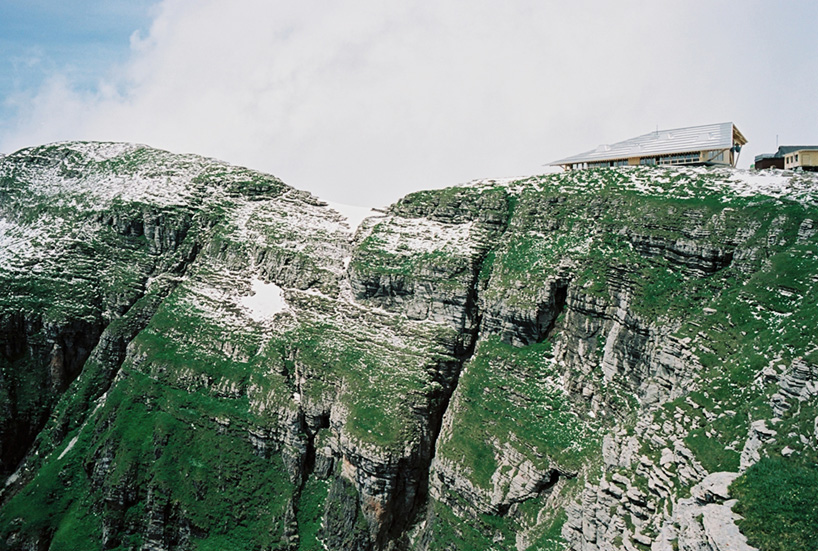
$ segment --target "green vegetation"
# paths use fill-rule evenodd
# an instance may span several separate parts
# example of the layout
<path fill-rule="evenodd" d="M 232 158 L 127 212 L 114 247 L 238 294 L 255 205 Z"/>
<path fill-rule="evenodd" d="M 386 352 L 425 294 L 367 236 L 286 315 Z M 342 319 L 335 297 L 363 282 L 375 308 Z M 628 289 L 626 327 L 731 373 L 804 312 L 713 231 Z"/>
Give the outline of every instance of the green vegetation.
<path fill-rule="evenodd" d="M 532 504 L 533 520 L 524 513 L 521 518 L 514 516 L 500 516 L 483 514 L 473 515 L 458 515 L 453 512 L 464 506 L 468 511 L 469 505 L 462 497 L 451 494 L 447 498 L 454 500 L 456 506 L 450 507 L 444 503 L 436 501 L 432 502 L 433 517 L 430 523 L 429 531 L 433 549 L 482 549 L 496 551 L 517 551 L 517 533 L 533 526 L 537 526 L 529 535 L 533 540 L 526 551 L 563 551 L 566 543 L 560 533 L 567 516 L 564 510 L 546 511 L 553 514 L 542 517 L 538 515 L 543 505 L 542 499 L 534 499 L 520 505 L 523 506 Z M 537 525 L 538 520 L 543 521 Z"/>
<path fill-rule="evenodd" d="M 64 454 L 53 455 L 43 464 L 34 480 L 4 508 L 0 516 L 0 527 L 5 531 L 22 522 L 23 534 L 54 533 L 55 545 L 72 545 L 86 549 L 101 549 L 99 524 L 104 515 L 112 525 L 123 524 L 124 536 L 138 537 L 128 533 L 129 517 L 143 514 L 145 507 L 174 512 L 208 535 L 196 544 L 203 550 L 225 545 L 233 549 L 251 549 L 277 542 L 282 530 L 281 521 L 292 490 L 279 455 L 267 459 L 259 456 L 240 427 L 224 427 L 202 415 L 201 411 L 213 411 L 214 401 L 208 397 L 164 387 L 136 372 L 129 372 L 128 376 L 110 392 L 104 406 L 97 414 L 104 432 L 97 434 L 87 425 L 77 433 L 73 447 Z M 125 510 L 102 508 L 102 497 L 113 493 L 132 495 Z M 94 457 L 111 463 L 107 473 L 86 472 L 85 457 Z M 112 515 L 122 515 L 118 521 Z"/>
<path fill-rule="evenodd" d="M 298 503 L 297 518 L 299 530 L 299 550 L 308 551 L 320 551 L 324 548 L 318 538 L 325 509 L 325 505 L 330 485 L 329 481 L 310 477 L 305 483 L 302 489 Z"/>
<path fill-rule="evenodd" d="M 560 509 L 552 519 L 543 523 L 537 527 L 538 535 L 534 541 L 527 549 L 527 551 L 563 551 L 566 547 L 567 543 L 561 535 L 562 528 L 567 518 L 567 515 L 564 509 Z"/>
<path fill-rule="evenodd" d="M 422 409 L 441 387 L 435 381 L 435 358 L 444 351 L 432 348 L 417 335 L 406 341 L 404 347 L 395 346 L 365 331 L 358 333 L 327 323 L 305 324 L 290 336 L 289 346 L 295 350 L 295 360 L 308 376 L 301 390 L 308 399 L 322 400 L 328 391 L 334 394 L 342 387 L 344 392 L 339 396 L 350 412 L 344 429 L 352 436 L 363 442 L 370 442 L 386 448 L 403 449 L 406 443 L 415 441 L 423 420 L 414 414 L 410 403 Z M 401 396 L 401 400 L 395 400 L 395 396 Z"/>
<path fill-rule="evenodd" d="M 493 337 L 480 343 L 474 357 L 465 368 L 459 383 L 455 419 L 450 436 L 440 444 L 438 453 L 457 462 L 468 469 L 469 479 L 480 488 L 491 489 L 491 480 L 498 466 L 497 459 L 506 445 L 510 445 L 536 466 L 546 471 L 556 464 L 567 471 L 579 469 L 590 455 L 598 453 L 600 443 L 595 423 L 589 418 L 584 418 L 561 387 L 551 354 L 551 344 L 547 341 L 521 348 L 510 346 Z"/>
<path fill-rule="evenodd" d="M 741 530 L 748 538 L 748 543 L 762 551 L 812 551 L 818 547 L 818 465 L 780 457 L 776 458 L 764 458 L 749 469 L 731 485 L 731 494 L 739 500 L 733 509 L 745 518 L 738 523 Z"/>
<path fill-rule="evenodd" d="M 376 225 L 372 232 L 360 244 L 355 250 L 351 263 L 352 268 L 365 277 L 382 276 L 397 276 L 428 281 L 434 281 L 436 285 L 446 285 L 454 290 L 463 291 L 471 282 L 471 272 L 472 254 L 468 231 L 463 228 L 453 228 L 450 233 L 442 235 L 439 242 L 430 244 L 429 249 L 418 250 L 410 245 L 411 241 L 416 241 L 425 237 L 411 234 L 411 229 L 394 225 L 388 222 L 381 222 Z"/>
<path fill-rule="evenodd" d="M 725 443 L 715 438 L 708 437 L 704 428 L 692 430 L 684 440 L 685 444 L 695 453 L 697 458 L 705 469 L 709 472 L 729 471 L 733 472 L 738 471 L 739 466 L 740 454 L 738 451 L 726 448 L 729 442 Z"/>
<path fill-rule="evenodd" d="M 434 519 L 429 530 L 432 535 L 433 549 L 480 549 L 488 551 L 510 551 L 516 549 L 513 525 L 503 518 L 489 515 L 481 515 L 477 518 L 462 519 L 454 513 L 451 508 L 439 502 L 433 502 Z"/>
<path fill-rule="evenodd" d="M 811 195 L 776 198 L 731 192 L 721 171 L 645 169 L 589 170 L 498 184 L 492 181 L 412 194 L 396 204 L 351 251 L 352 299 L 342 291 L 348 235 L 326 220 L 313 199 L 266 175 L 193 156 L 179 156 L 139 146 L 81 143 L 28 149 L 0 161 L 1 232 L 0 321 L 27 331 L 0 361 L 1 426 L 22 418 L 47 427 L 36 438 L 23 483 L 0 511 L 0 541 L 50 541 L 51 549 L 100 549 L 103 524 L 113 535 L 106 548 L 131 549 L 144 544 L 151 514 L 187 531 L 194 550 L 277 548 L 297 517 L 299 549 L 319 550 L 332 531 L 321 523 L 355 524 L 335 541 L 351 544 L 370 538 L 366 497 L 350 481 L 290 472 L 306 440 L 303 427 L 319 420 L 335 446 L 352 446 L 373 461 L 384 457 L 386 473 L 429 454 L 443 405 L 450 404 L 435 453 L 446 468 L 467 479 L 482 500 L 499 497 L 498 515 L 474 514 L 483 506 L 447 487 L 431 507 L 426 537 L 433 549 L 513 549 L 523 531 L 532 550 L 563 549 L 564 503 L 601 476 L 601 438 L 607 428 L 633 432 L 647 381 L 663 378 L 660 400 L 683 395 L 652 411 L 655 425 L 671 424 L 706 471 L 736 470 L 751 422 L 773 417 L 770 398 L 778 389 L 777 378 L 797 360 L 818 361 L 818 239 L 810 230 L 818 215 Z M 794 404 L 775 425 L 778 437 L 761 452 L 778 458 L 786 445 L 789 459 L 764 459 L 734 484 L 745 531 L 761 550 L 815 548 L 816 452 L 810 440 L 818 407 L 813 400 Z M 93 335 L 83 348 L 97 348 L 68 392 L 42 393 L 53 386 L 51 351 L 75 344 L 77 333 Z M 523 464 L 546 477 L 554 468 L 579 474 L 518 503 L 508 496 L 511 472 Z M 285 287 L 288 310 L 268 319 L 254 318 L 242 304 L 255 278 Z M 657 464 L 668 441 L 637 435 L 640 454 Z M 648 356 L 670 351 L 678 343 L 680 359 L 647 373 Z M 528 346 L 512 346 L 514 331 L 539 333 Z M 620 465 L 635 486 L 648 494 L 647 479 Z M 482 321 L 475 335 L 457 325 L 464 319 Z M 676 496 L 688 491 L 668 467 Z M 655 506 L 667 510 L 672 497 Z"/>
<path fill-rule="evenodd" d="M 793 403 L 791 408 L 781 416 L 781 421 L 774 426 L 779 435 L 774 443 L 770 445 L 769 450 L 770 455 L 778 455 L 787 447 L 803 462 L 807 463 L 818 464 L 818 450 L 809 437 L 805 440 L 800 436 L 814 434 L 815 430 L 815 420 L 818 416 L 818 400 L 814 398 L 807 401 Z"/>

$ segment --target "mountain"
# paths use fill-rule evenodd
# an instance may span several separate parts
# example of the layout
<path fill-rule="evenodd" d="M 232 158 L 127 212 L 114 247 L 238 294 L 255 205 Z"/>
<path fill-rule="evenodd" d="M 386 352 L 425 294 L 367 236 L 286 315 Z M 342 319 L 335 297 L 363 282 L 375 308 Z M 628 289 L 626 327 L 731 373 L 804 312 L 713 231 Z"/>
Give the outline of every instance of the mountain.
<path fill-rule="evenodd" d="M 632 167 L 579 171 L 505 181 L 489 180 L 410 195 L 352 228 L 340 212 L 269 175 L 192 155 L 179 155 L 131 144 L 69 142 L 25 149 L 0 159 L 0 477 L 0 549 L 269 550 L 679 550 L 816 549 L 818 535 L 818 178 L 811 174 L 696 168 Z"/>

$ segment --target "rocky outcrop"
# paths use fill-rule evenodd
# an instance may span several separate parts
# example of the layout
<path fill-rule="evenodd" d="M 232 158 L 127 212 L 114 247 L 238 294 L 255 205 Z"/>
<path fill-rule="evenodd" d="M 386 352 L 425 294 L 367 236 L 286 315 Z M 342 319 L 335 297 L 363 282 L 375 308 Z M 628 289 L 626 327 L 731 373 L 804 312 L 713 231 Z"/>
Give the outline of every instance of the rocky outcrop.
<path fill-rule="evenodd" d="M 710 237 L 709 232 L 696 232 L 696 238 L 681 237 L 669 238 L 665 236 L 635 233 L 628 233 L 628 240 L 637 252 L 644 257 L 659 257 L 667 260 L 678 267 L 698 276 L 706 276 L 712 274 L 729 266 L 733 259 L 733 251 L 728 247 L 702 242 L 702 238 L 706 239 Z"/>
<path fill-rule="evenodd" d="M 698 362 L 689 346 L 689 340 L 685 342 L 672 334 L 678 327 L 677 322 L 659 323 L 635 313 L 631 307 L 635 292 L 624 283 L 613 287 L 611 297 L 602 297 L 577 287 L 568 287 L 564 308 L 565 313 L 559 336 L 556 340 L 555 355 L 564 367 L 572 391 L 583 396 L 598 408 L 605 405 L 593 380 L 597 369 L 601 369 L 602 379 L 607 382 L 614 381 L 635 392 L 645 407 L 677 398 L 686 391 L 685 385 L 697 370 Z M 617 280 L 612 277 L 611 284 Z"/>
<path fill-rule="evenodd" d="M 585 551 L 617 547 L 632 548 L 635 542 L 649 547 L 666 524 L 667 503 L 672 502 L 680 487 L 690 486 L 705 478 L 707 474 L 692 452 L 681 439 L 674 438 L 670 441 L 661 441 L 661 434 L 675 434 L 677 429 L 664 430 L 643 420 L 636 424 L 635 433 L 647 438 L 657 438 L 663 446 L 658 462 L 640 452 L 640 438 L 624 431 L 605 437 L 602 447 L 604 473 L 598 484 L 588 484 L 582 491 L 582 500 L 567 507 L 568 519 L 562 529 L 562 535 L 568 541 L 570 549 Z"/>
<path fill-rule="evenodd" d="M 691 489 L 691 497 L 680 500 L 675 504 L 671 522 L 666 523 L 650 549 L 658 551 L 670 551 L 676 549 L 687 551 L 755 551 L 755 548 L 747 544 L 747 538 L 739 530 L 735 520 L 741 518 L 731 510 L 736 502 L 730 499 L 729 486 L 739 474 L 720 472 L 711 474 Z"/>
<path fill-rule="evenodd" d="M 798 358 L 792 362 L 786 373 L 780 378 L 779 383 L 780 390 L 771 397 L 771 404 L 777 417 L 781 416 L 794 405 L 795 401 L 802 402 L 818 395 L 818 365 L 811 363 L 802 358 Z"/>
<path fill-rule="evenodd" d="M 370 538 L 370 531 L 366 520 L 360 511 L 356 486 L 343 476 L 335 479 L 327 498 L 326 515 L 322 533 L 325 544 L 329 549 L 349 549 L 355 551 L 368 551 L 372 549 L 372 544 Z"/>
<path fill-rule="evenodd" d="M 557 319 L 565 313 L 570 281 L 567 273 L 564 278 L 558 277 L 550 279 L 540 288 L 536 290 L 532 302 L 520 305 L 512 306 L 502 297 L 483 304 L 484 311 L 481 330 L 484 335 L 498 335 L 505 341 L 517 346 L 523 346 L 544 341 L 553 331 Z"/>
<path fill-rule="evenodd" d="M 505 516 L 514 505 L 548 494 L 559 481 L 560 477 L 573 478 L 577 473 L 561 471 L 558 467 L 545 470 L 526 458 L 511 446 L 504 445 L 499 452 L 498 468 L 493 473 L 490 488 L 483 488 L 471 482 L 468 475 L 461 472 L 456 462 L 443 458 L 437 458 L 431 468 L 434 477 L 431 483 L 431 497 L 465 513 Z M 464 507 L 462 499 L 469 505 Z"/>
<path fill-rule="evenodd" d="M 133 207 L 129 209 L 114 207 L 110 211 L 101 213 L 97 217 L 97 222 L 103 225 L 111 227 L 118 235 L 137 238 L 144 236 L 148 250 L 152 254 L 157 255 L 175 251 L 183 242 L 193 223 L 193 214 L 185 209 L 171 210 L 147 206 L 141 208 Z"/>
<path fill-rule="evenodd" d="M 421 193 L 407 197 L 398 203 L 384 216 L 365 223 L 359 246 L 354 250 L 349 269 L 349 281 L 355 299 L 394 312 L 404 313 L 408 318 L 447 324 L 461 333 L 472 335 L 479 321 L 476 286 L 486 254 L 505 229 L 509 212 L 508 197 L 504 192 L 496 190 L 475 194 L 464 191 L 440 198 Z"/>
<path fill-rule="evenodd" d="M 101 320 L 48 321 L 36 313 L 12 313 L 0 318 L 0 395 L 4 397 L 0 419 L 0 476 L 6 477 L 14 471 L 43 427 L 59 397 L 77 377 L 98 341 L 102 331 Z"/>

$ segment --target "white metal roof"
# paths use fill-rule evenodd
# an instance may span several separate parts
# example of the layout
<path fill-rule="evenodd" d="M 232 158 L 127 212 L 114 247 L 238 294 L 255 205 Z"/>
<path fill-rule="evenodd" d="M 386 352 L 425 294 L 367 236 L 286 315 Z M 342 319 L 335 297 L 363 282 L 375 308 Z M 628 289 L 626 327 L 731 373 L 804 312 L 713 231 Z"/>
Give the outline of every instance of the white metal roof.
<path fill-rule="evenodd" d="M 734 126 L 732 122 L 656 131 L 620 142 L 607 145 L 600 145 L 595 149 L 550 163 L 550 165 L 563 165 L 576 163 L 623 159 L 656 155 L 712 150 L 728 149 L 733 146 L 733 130 Z"/>

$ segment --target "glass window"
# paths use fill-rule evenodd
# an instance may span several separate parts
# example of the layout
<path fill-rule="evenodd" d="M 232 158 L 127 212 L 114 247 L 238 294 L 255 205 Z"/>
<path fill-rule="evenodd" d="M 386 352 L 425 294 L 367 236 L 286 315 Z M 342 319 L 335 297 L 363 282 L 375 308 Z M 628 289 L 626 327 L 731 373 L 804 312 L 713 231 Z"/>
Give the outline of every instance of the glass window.
<path fill-rule="evenodd" d="M 693 153 L 674 154 L 662 156 L 658 158 L 658 164 L 663 165 L 676 165 L 698 163 L 700 160 L 700 154 L 697 152 Z"/>
<path fill-rule="evenodd" d="M 714 156 L 711 160 L 715 162 L 724 162 L 724 152 L 720 152 L 719 154 Z"/>

